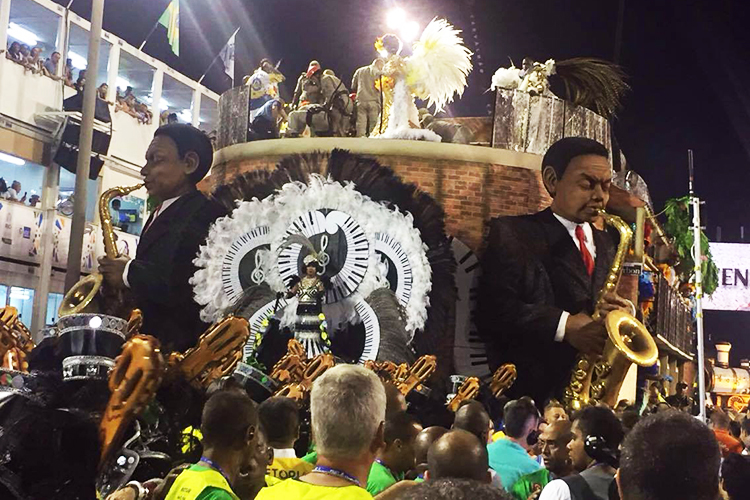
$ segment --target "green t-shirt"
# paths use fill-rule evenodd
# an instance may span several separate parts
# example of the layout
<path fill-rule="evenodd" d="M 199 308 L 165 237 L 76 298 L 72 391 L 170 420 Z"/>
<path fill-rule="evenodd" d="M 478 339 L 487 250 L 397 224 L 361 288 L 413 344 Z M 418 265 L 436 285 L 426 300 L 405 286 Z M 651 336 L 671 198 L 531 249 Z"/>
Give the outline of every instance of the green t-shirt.
<path fill-rule="evenodd" d="M 403 474 L 394 476 L 388 468 L 375 461 L 371 467 L 368 477 L 367 486 L 366 488 L 369 493 L 374 496 L 380 493 L 397 482 L 403 480 Z"/>
<path fill-rule="evenodd" d="M 217 471 L 201 464 L 194 464 L 179 475 L 167 495 L 166 500 L 238 500 L 237 496 L 233 494 L 230 486 L 222 475 Z"/>
<path fill-rule="evenodd" d="M 527 500 L 530 495 L 535 491 L 543 489 L 552 479 L 548 469 L 543 468 L 520 477 L 515 483 L 512 488 L 511 493 L 516 500 Z"/>

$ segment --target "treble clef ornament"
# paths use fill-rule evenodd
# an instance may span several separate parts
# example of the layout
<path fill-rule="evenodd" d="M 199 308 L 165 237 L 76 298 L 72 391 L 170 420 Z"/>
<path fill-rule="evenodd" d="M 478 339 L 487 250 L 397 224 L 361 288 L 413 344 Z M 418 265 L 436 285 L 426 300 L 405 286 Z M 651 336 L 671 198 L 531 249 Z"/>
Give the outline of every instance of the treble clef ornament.
<path fill-rule="evenodd" d="M 322 269 L 321 274 L 324 274 L 326 270 L 326 266 L 330 263 L 330 257 L 325 251 L 328 245 L 329 240 L 327 234 L 322 234 L 320 242 L 320 250 L 317 254 L 317 258 L 318 262 Z"/>
<path fill-rule="evenodd" d="M 262 269 L 262 261 L 260 252 L 255 253 L 255 267 L 251 275 L 251 279 L 256 285 L 260 285 L 265 279 L 265 275 Z"/>

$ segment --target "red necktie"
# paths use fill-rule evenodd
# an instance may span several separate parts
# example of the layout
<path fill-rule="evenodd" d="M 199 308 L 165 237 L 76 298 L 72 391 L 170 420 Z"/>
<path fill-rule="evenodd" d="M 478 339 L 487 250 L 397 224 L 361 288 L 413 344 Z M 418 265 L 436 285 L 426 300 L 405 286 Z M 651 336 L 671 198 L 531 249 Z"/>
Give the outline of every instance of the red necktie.
<path fill-rule="evenodd" d="M 151 217 L 145 226 L 142 230 L 141 235 L 143 235 L 150 227 L 159 213 L 162 207 L 162 204 L 159 204 L 156 208 Z"/>
<path fill-rule="evenodd" d="M 580 247 L 581 254 L 583 262 L 589 276 L 591 276 L 593 272 L 594 268 L 594 261 L 586 245 L 586 237 L 584 233 L 582 225 L 577 225 L 575 229 L 575 235 L 579 243 Z"/>

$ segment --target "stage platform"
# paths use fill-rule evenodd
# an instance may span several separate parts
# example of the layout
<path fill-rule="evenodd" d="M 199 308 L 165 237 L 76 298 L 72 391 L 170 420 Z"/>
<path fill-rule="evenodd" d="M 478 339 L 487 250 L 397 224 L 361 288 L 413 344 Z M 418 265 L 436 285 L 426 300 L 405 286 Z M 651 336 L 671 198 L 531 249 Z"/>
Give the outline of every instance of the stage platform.
<path fill-rule="evenodd" d="M 318 152 L 329 152 L 336 148 L 373 157 L 382 164 L 390 167 L 407 182 L 411 182 L 434 197 L 446 211 L 446 233 L 463 242 L 474 251 L 480 250 L 486 225 L 490 218 L 502 215 L 516 215 L 536 212 L 549 205 L 550 199 L 542 183 L 540 173 L 541 155 L 481 146 L 415 141 L 360 138 L 296 138 L 258 141 L 231 145 L 216 151 L 211 175 L 200 184 L 203 190 L 210 191 L 231 181 L 236 175 L 255 170 L 271 170 L 283 158 L 291 155 Z"/>

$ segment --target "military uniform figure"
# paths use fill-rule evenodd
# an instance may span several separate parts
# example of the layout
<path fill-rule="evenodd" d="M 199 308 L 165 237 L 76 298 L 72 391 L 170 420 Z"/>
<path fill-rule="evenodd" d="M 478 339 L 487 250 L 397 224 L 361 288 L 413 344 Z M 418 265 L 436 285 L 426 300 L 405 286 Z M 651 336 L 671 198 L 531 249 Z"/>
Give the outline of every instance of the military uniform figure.
<path fill-rule="evenodd" d="M 384 63 L 382 59 L 375 59 L 370 65 L 359 68 L 354 74 L 352 82 L 352 92 L 356 94 L 355 100 L 357 109 L 356 126 L 356 137 L 368 136 L 376 125 L 381 109 L 381 98 L 380 91 L 376 88 L 375 83 L 381 75 Z"/>

